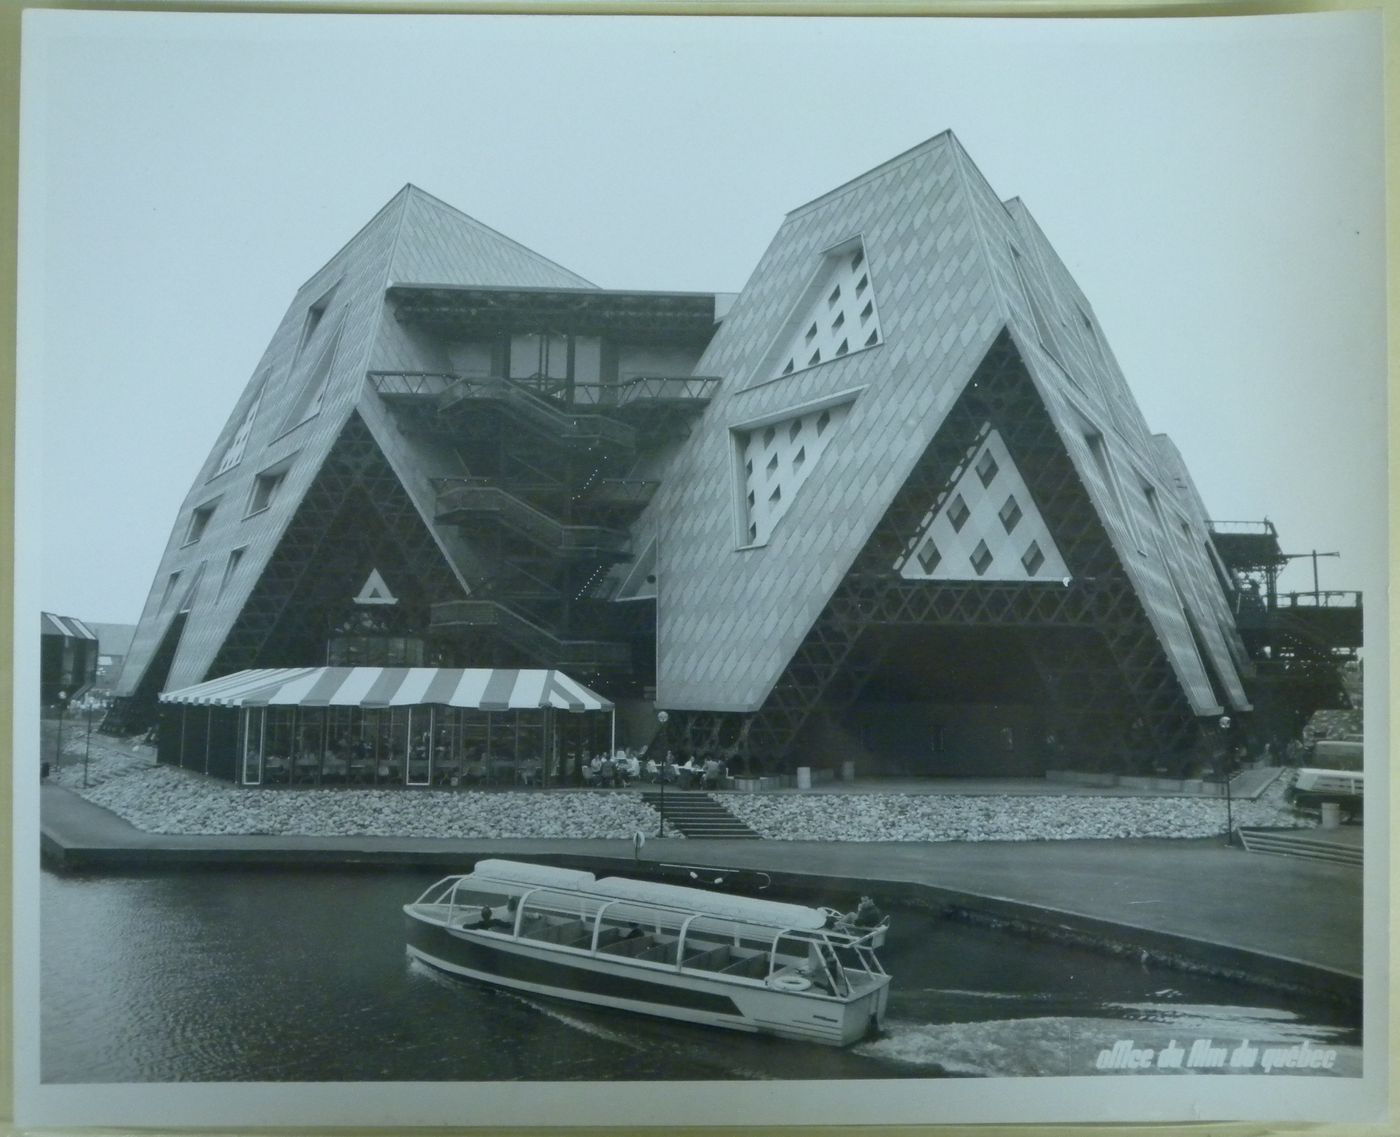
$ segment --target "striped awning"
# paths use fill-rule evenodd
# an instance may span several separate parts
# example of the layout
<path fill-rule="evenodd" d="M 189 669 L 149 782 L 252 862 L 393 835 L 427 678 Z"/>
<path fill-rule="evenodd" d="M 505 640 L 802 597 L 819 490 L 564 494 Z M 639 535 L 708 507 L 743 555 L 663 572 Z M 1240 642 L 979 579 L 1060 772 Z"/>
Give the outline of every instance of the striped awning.
<path fill-rule="evenodd" d="M 80 620 L 41 611 L 41 635 L 50 635 L 76 639 L 95 640 L 99 637 Z"/>
<path fill-rule="evenodd" d="M 247 670 L 159 695 L 161 702 L 228 707 L 255 706 L 355 706 L 369 708 L 433 705 L 496 711 L 550 708 L 575 712 L 613 709 L 612 703 L 559 670 L 334 667 Z"/>

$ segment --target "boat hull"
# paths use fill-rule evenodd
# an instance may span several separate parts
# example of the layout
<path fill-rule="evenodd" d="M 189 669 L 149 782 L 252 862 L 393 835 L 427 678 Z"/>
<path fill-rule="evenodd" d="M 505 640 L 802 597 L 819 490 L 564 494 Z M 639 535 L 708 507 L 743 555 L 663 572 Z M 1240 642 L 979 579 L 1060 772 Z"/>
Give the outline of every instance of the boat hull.
<path fill-rule="evenodd" d="M 669 964 L 638 961 L 605 953 L 546 944 L 501 933 L 453 929 L 405 910 L 409 955 L 449 974 L 526 993 L 677 1020 L 832 1045 L 845 1046 L 879 1030 L 889 989 L 883 980 L 850 999 L 839 999 L 809 991 L 783 991 L 761 981 L 727 977 Z"/>

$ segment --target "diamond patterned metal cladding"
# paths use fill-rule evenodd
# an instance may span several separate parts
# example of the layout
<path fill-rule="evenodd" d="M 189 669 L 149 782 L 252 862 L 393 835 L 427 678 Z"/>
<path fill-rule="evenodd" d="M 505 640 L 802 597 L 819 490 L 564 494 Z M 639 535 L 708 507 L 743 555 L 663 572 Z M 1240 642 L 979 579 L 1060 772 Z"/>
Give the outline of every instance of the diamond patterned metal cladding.
<path fill-rule="evenodd" d="M 838 713 L 853 703 L 881 660 L 881 627 L 957 626 L 1017 629 L 1043 682 L 1050 727 L 1060 744 L 1082 758 L 1121 766 L 1125 751 L 1151 759 L 1184 751 L 1199 739 L 1199 726 L 1132 585 L 1008 334 L 1002 333 L 759 711 L 745 715 L 678 715 L 692 733 L 741 737 L 753 753 L 787 754 L 814 709 Z M 1073 583 L 904 580 L 892 568 L 933 503 L 940 509 L 987 436 L 988 425 L 1000 432 L 1072 574 Z"/>
<path fill-rule="evenodd" d="M 248 667 L 299 666 L 324 662 L 328 630 L 346 611 L 369 569 L 378 569 L 393 586 L 407 634 L 425 634 L 428 603 L 430 599 L 460 595 L 460 588 L 433 538 L 361 418 L 352 416 L 307 492 L 206 677 L 225 674 Z"/>

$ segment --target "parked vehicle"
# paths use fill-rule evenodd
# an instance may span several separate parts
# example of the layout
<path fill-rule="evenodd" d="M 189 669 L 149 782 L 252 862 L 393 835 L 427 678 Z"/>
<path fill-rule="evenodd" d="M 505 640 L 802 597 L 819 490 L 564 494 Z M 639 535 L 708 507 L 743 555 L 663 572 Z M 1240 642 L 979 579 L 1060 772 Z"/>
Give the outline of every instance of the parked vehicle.
<path fill-rule="evenodd" d="M 1315 768 L 1301 768 L 1286 795 L 1291 804 L 1302 809 L 1318 809 L 1325 804 L 1337 804 L 1346 818 L 1361 818 L 1363 806 L 1364 774 L 1360 772 Z"/>

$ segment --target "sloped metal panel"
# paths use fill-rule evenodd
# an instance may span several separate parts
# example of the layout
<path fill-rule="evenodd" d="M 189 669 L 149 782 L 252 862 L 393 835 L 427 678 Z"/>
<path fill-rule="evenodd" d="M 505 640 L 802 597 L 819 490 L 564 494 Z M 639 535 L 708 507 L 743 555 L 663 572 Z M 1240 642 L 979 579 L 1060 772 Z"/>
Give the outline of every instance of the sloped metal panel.
<path fill-rule="evenodd" d="M 991 341 L 1002 317 L 978 247 L 978 234 L 953 157 L 953 140 L 945 135 L 789 216 L 696 371 L 727 377 L 710 408 L 673 464 L 638 530 L 658 533 L 658 703 L 676 709 L 751 710 L 760 706 Z M 839 397 L 851 399 L 845 422 L 764 546 L 739 550 L 734 429 Z M 876 293 L 883 344 L 770 382 L 765 370 L 795 302 L 821 268 L 825 251 L 860 236 Z"/>
<path fill-rule="evenodd" d="M 178 513 L 118 682 L 118 695 L 133 694 L 175 616 L 175 600 L 165 598 L 170 576 L 208 562 L 164 686 L 183 686 L 203 679 L 330 449 L 357 407 L 451 564 L 466 554 L 432 526 L 433 504 L 430 477 L 451 470 L 450 459 L 404 440 L 372 395 L 366 395 L 365 375 L 379 338 L 394 347 L 401 329 L 385 311 L 384 290 L 396 271 L 429 274 L 448 283 L 588 286 L 588 282 L 408 185 L 298 291 Z M 299 424 L 289 421 L 321 352 L 334 335 L 339 336 L 319 412 Z M 237 466 L 216 472 L 255 399 L 260 403 Z M 283 473 L 276 495 L 266 509 L 249 513 L 259 476 L 271 471 Z M 187 542 L 193 513 L 214 507 L 197 542 Z M 424 366 L 421 350 L 408 365 Z M 307 319 L 318 306 L 324 310 L 317 320 Z M 239 550 L 232 572 L 229 556 Z"/>
<path fill-rule="evenodd" d="M 369 346 L 379 321 L 383 282 L 406 195 L 403 191 L 299 290 L 179 511 L 119 680 L 118 695 L 133 694 L 175 614 L 165 586 L 172 573 L 185 572 L 201 559 L 209 562 L 176 650 L 165 685 L 184 686 L 202 679 L 304 494 L 359 397 Z M 288 414 L 303 395 L 306 382 L 320 352 L 338 331 L 338 342 L 319 413 L 299 424 L 288 425 Z M 243 425 L 252 400 L 260 402 L 238 465 L 216 474 L 228 445 Z M 279 469 L 283 476 L 267 508 L 255 509 L 254 491 L 259 478 Z M 192 513 L 213 504 L 213 511 L 197 543 L 186 543 Z M 327 309 L 310 335 L 306 335 L 310 310 L 323 302 Z M 244 550 L 231 574 L 228 557 L 235 548 Z"/>

